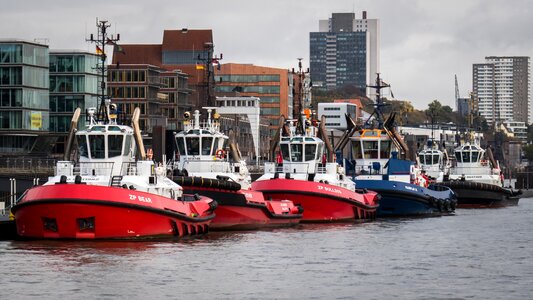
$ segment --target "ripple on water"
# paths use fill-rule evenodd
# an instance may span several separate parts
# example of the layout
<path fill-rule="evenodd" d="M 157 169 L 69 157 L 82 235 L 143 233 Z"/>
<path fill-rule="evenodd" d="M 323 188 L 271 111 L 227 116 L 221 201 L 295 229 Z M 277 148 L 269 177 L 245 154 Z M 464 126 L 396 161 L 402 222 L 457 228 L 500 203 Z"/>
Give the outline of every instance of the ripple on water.
<path fill-rule="evenodd" d="M 308 224 L 286 229 L 242 232 L 213 232 L 201 238 L 172 241 L 114 242 L 0 241 L 0 260 L 10 275 L 0 277 L 3 293 L 21 298 L 39 297 L 46 298 L 187 298 L 204 299 L 208 298 L 345 299 L 361 298 L 372 299 L 406 298 L 411 299 L 455 299 L 486 298 L 529 299 L 533 292 L 533 247 L 533 199 L 520 200 L 520 206 L 497 209 L 458 209 L 455 215 L 432 218 L 409 218 L 377 220 L 373 222 L 353 224 Z"/>

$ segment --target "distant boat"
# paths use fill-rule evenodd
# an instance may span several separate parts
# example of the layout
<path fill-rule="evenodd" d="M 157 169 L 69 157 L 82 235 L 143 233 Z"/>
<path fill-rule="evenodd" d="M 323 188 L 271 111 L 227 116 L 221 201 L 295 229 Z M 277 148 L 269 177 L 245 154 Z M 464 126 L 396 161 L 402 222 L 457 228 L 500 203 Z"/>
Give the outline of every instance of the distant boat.
<path fill-rule="evenodd" d="M 419 165 L 422 171 L 429 177 L 431 181 L 436 182 L 442 182 L 444 179 L 444 175 L 449 174 L 450 164 L 450 160 L 448 157 L 447 153 L 442 151 L 430 143 L 428 146 L 418 153 L 418 159 Z"/>
<path fill-rule="evenodd" d="M 447 187 L 431 184 L 428 177 L 410 161 L 398 159 L 398 152 L 402 151 L 408 156 L 409 149 L 395 130 L 394 125 L 395 113 L 392 113 L 385 121 L 381 109 L 383 105 L 380 94 L 381 89 L 388 86 L 383 84 L 378 73 L 375 86 L 370 86 L 376 89 L 376 101 L 374 115 L 376 116 L 377 126 L 373 126 L 367 121 L 366 127 L 359 130 L 351 130 L 352 136 L 348 135 L 345 139 L 349 138 L 352 156 L 351 160 L 355 162 L 354 171 L 354 181 L 357 187 L 374 190 L 381 195 L 380 205 L 377 212 L 378 217 L 415 216 L 428 216 L 453 213 L 455 209 L 456 199 L 454 193 Z M 356 128 L 352 119 L 351 124 Z"/>
<path fill-rule="evenodd" d="M 175 135 L 178 157 L 172 165 L 173 180 L 182 186 L 189 193 L 195 193 L 217 199 L 219 205 L 216 212 L 216 216 L 211 224 L 211 229 L 224 230 L 254 229 L 263 228 L 290 226 L 298 224 L 302 216 L 302 208 L 286 198 L 280 199 L 273 199 L 265 198 L 262 192 L 250 189 L 251 185 L 251 178 L 245 161 L 241 159 L 240 151 L 235 144 L 228 143 L 229 137 L 220 131 L 220 125 L 216 112 L 212 118 L 212 109 L 208 109 L 208 117 L 206 122 L 200 122 L 200 111 L 195 111 L 193 119 L 185 122 L 184 130 Z"/>
<path fill-rule="evenodd" d="M 377 212 L 379 217 L 414 216 L 428 216 L 452 213 L 455 209 L 456 201 L 455 195 L 449 188 L 429 183 L 428 178 L 423 175 L 420 169 L 415 168 L 414 162 L 398 159 L 390 138 L 384 130 L 378 129 L 364 129 L 351 136 L 352 152 L 355 157 L 356 169 L 354 180 L 358 188 L 364 188 L 378 192 L 381 196 L 380 206 Z"/>
<path fill-rule="evenodd" d="M 181 187 L 166 177 L 165 166 L 156 165 L 145 153 L 138 125 L 139 108 L 135 109 L 133 117 L 133 127 L 117 124 L 114 106 L 107 104 L 105 108 L 108 119 L 98 120 L 94 115 L 95 109 L 89 109 L 89 123 L 86 129 L 76 132 L 77 122 L 80 112 L 79 107 L 74 115 L 64 160 L 57 162 L 56 175 L 50 178 L 44 185 L 34 187 L 26 191 L 18 202 L 11 210 L 14 215 L 18 236 L 25 238 L 52 239 L 129 239 L 171 237 L 179 237 L 207 233 L 209 228 L 209 224 L 215 216 L 216 202 L 209 198 L 183 194 Z M 74 135 L 77 139 L 79 159 L 78 165 L 70 160 L 70 149 Z M 141 159 L 135 160 L 137 150 Z"/>
<path fill-rule="evenodd" d="M 503 176 L 499 164 L 493 157 L 490 148 L 486 151 L 480 147 L 478 142 L 474 140 L 474 144 L 466 143 L 456 148 L 454 152 L 455 153 L 456 165 L 451 168 L 448 178 L 441 184 L 450 187 L 457 195 L 459 207 L 498 207 L 510 205 L 517 205 L 522 191 L 503 187 Z"/>
<path fill-rule="evenodd" d="M 291 199 L 297 204 L 303 206 L 304 210 L 302 222 L 332 222 L 366 220 L 374 220 L 380 197 L 375 192 L 362 189 L 356 189 L 355 185 L 346 175 L 343 167 L 333 160 L 333 150 L 328 151 L 330 158 L 326 160 L 325 152 L 326 144 L 318 135 L 318 128 L 303 117 L 300 121 L 290 120 L 281 126 L 279 143 L 281 154 L 279 163 L 269 162 L 265 164 L 265 174 L 252 183 L 252 189 L 263 192 L 267 198 L 278 199 Z M 324 125 L 324 119 L 322 119 L 320 132 L 325 132 Z"/>

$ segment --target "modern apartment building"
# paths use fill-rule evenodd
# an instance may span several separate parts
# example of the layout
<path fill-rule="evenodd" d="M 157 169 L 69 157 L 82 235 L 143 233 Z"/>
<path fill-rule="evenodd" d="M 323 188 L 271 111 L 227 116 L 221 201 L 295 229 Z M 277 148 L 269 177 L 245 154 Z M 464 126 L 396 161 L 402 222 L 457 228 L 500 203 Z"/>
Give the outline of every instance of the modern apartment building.
<path fill-rule="evenodd" d="M 281 115 L 292 119 L 293 103 L 293 85 L 292 74 L 285 69 L 257 66 L 250 64 L 240 64 L 230 63 L 221 65 L 220 70 L 216 70 L 215 76 L 216 86 L 215 91 L 218 95 L 222 96 L 233 93 L 238 93 L 242 96 L 252 96 L 260 98 L 260 111 L 261 119 L 266 121 L 271 125 L 272 135 L 279 126 L 278 122 Z"/>
<path fill-rule="evenodd" d="M 183 113 L 191 108 L 197 108 L 214 105 L 213 56 L 214 47 L 212 34 L 212 30 L 190 30 L 185 28 L 180 30 L 165 30 L 163 34 L 163 40 L 161 44 L 120 44 L 121 52 L 116 51 L 113 56 L 112 68 L 119 70 L 128 65 L 138 65 L 153 66 L 172 73 L 168 76 L 175 78 L 186 76 L 190 94 L 186 96 L 180 94 L 174 105 L 167 105 L 163 112 L 175 113 L 168 116 L 170 120 L 175 119 L 179 122 L 183 121 Z M 149 66 L 150 70 L 155 69 Z M 145 119 L 149 116 L 145 114 Z M 164 78 L 166 75 L 161 74 Z"/>
<path fill-rule="evenodd" d="M 367 84 L 373 84 L 379 70 L 380 28 L 378 19 L 367 19 L 367 13 L 363 10 L 362 19 L 356 19 L 354 13 L 334 13 L 330 19 L 319 21 L 319 32 L 310 32 L 310 70 L 314 88 L 323 89 L 334 89 L 349 85 L 355 86 L 364 94 L 371 96 L 371 89 L 366 88 Z"/>
<path fill-rule="evenodd" d="M 49 124 L 49 51 L 48 46 L 32 42 L 16 40 L 0 40 L 0 153 L 4 155 L 14 154 L 18 155 L 37 154 L 47 151 Z"/>
<path fill-rule="evenodd" d="M 114 64 L 108 66 L 108 94 L 118 106 L 121 112 L 131 116 L 136 106 L 141 109 L 140 126 L 142 130 L 151 133 L 155 126 L 162 126 L 172 130 L 178 130 L 181 126 L 182 115 L 186 111 L 192 110 L 192 105 L 189 101 L 188 96 L 191 92 L 187 85 L 188 76 L 179 70 L 169 71 L 154 65 L 146 64 Z"/>
<path fill-rule="evenodd" d="M 476 99 L 478 99 L 478 108 L 480 115 L 484 117 L 490 125 L 496 122 L 510 121 L 527 122 L 528 124 L 532 122 L 530 80 L 530 62 L 529 57 L 511 56 L 504 57 L 490 56 L 485 58 L 485 63 L 473 64 L 473 92 Z"/>
<path fill-rule="evenodd" d="M 73 112 L 79 107 L 82 113 L 78 123 L 79 128 L 84 128 L 85 124 L 85 110 L 90 107 L 98 107 L 98 75 L 95 67 L 99 58 L 96 54 L 82 51 L 64 50 L 50 50 L 49 79 L 50 84 L 49 95 L 49 110 L 50 134 L 58 138 L 53 151 L 59 154 L 64 153 L 64 146 L 67 134 L 69 130 Z"/>

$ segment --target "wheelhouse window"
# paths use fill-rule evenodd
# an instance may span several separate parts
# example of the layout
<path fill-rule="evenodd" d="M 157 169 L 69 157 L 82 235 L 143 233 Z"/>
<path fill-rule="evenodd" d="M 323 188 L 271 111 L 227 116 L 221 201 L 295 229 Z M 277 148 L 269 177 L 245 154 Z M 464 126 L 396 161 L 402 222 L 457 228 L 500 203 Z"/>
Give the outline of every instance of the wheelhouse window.
<path fill-rule="evenodd" d="M 291 161 L 294 162 L 300 162 L 302 161 L 303 151 L 303 144 L 291 144 L 291 148 L 290 146 L 291 152 Z"/>
<path fill-rule="evenodd" d="M 352 143 L 352 154 L 355 160 L 356 159 L 362 159 L 363 155 L 362 157 L 361 142 L 362 141 L 357 141 Z"/>
<path fill-rule="evenodd" d="M 461 152 L 457 151 L 459 152 L 455 152 L 455 154 L 457 162 L 462 162 L 462 159 Z"/>
<path fill-rule="evenodd" d="M 367 159 L 377 159 L 378 157 L 378 141 L 363 141 L 364 153 L 364 158 Z"/>
<path fill-rule="evenodd" d="M 305 161 L 311 161 L 315 160 L 315 155 L 317 146 L 315 145 L 317 144 L 306 144 L 305 147 Z"/>
<path fill-rule="evenodd" d="M 438 155 L 432 155 L 432 163 L 433 165 L 438 164 L 439 164 L 440 156 Z"/>
<path fill-rule="evenodd" d="M 127 135 L 125 141 L 125 145 L 123 155 L 125 156 L 129 156 L 131 152 L 131 143 L 132 137 L 131 135 Z"/>
<path fill-rule="evenodd" d="M 385 141 L 384 139 L 382 142 L 381 140 L 380 151 L 380 158 L 382 159 L 386 158 L 390 158 L 391 146 L 391 141 L 389 140 Z"/>
<path fill-rule="evenodd" d="M 188 137 L 186 138 L 187 142 L 187 154 L 190 155 L 199 155 L 199 138 L 197 137 Z"/>
<path fill-rule="evenodd" d="M 425 155 L 424 154 L 420 154 L 419 157 L 420 163 L 422 164 L 426 164 L 425 157 Z"/>
<path fill-rule="evenodd" d="M 108 157 L 110 158 L 118 156 L 120 156 L 122 152 L 123 140 L 123 135 L 109 135 L 108 138 Z"/>
<path fill-rule="evenodd" d="M 471 162 L 470 161 L 470 151 L 463 151 L 462 154 L 462 162 L 467 163 Z"/>
<path fill-rule="evenodd" d="M 212 155 L 212 147 L 213 137 L 203 137 L 202 140 L 202 155 Z"/>
<path fill-rule="evenodd" d="M 185 155 L 184 139 L 183 137 L 178 137 L 177 139 L 176 137 L 178 153 L 181 155 Z"/>
<path fill-rule="evenodd" d="M 96 159 L 106 158 L 105 157 L 105 136 L 103 135 L 89 135 L 89 142 L 91 158 Z"/>
<path fill-rule="evenodd" d="M 78 148 L 78 152 L 80 156 L 80 157 L 84 157 L 88 158 L 89 156 L 87 147 L 87 143 L 86 136 L 84 135 L 79 135 L 77 136 Z"/>
<path fill-rule="evenodd" d="M 280 147 L 282 154 L 282 156 L 283 160 L 290 161 L 289 149 L 288 144 L 281 144 Z"/>
<path fill-rule="evenodd" d="M 479 152 L 477 151 L 472 151 L 472 162 L 477 162 L 479 157 Z"/>

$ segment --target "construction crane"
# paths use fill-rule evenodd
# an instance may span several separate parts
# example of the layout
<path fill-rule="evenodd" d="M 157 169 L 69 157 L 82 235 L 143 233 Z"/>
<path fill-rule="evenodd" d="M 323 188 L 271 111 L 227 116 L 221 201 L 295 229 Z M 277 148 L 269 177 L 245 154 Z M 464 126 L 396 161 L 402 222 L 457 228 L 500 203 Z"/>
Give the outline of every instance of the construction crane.
<path fill-rule="evenodd" d="M 457 76 L 455 73 L 455 92 L 456 108 L 458 112 L 459 110 L 459 105 L 460 107 L 459 98 L 460 98 L 459 91 Z"/>

